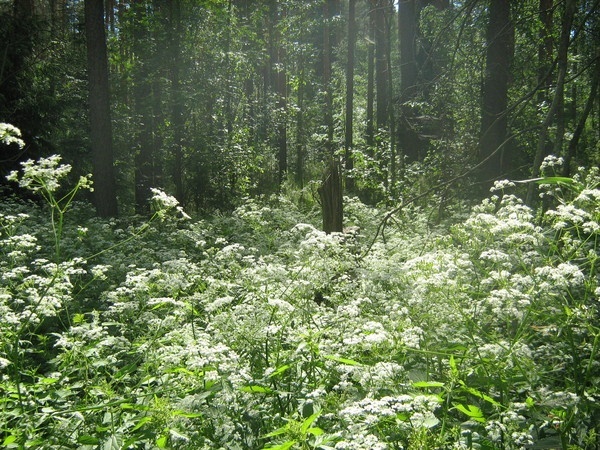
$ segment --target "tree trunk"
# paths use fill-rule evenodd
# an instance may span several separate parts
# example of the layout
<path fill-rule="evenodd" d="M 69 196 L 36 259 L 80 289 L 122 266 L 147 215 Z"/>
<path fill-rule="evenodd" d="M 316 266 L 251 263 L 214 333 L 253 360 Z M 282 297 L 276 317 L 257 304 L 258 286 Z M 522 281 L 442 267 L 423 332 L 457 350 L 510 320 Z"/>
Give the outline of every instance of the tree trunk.
<path fill-rule="evenodd" d="M 480 160 L 482 164 L 480 175 L 482 180 L 486 182 L 499 178 L 509 170 L 512 156 L 508 150 L 505 142 L 507 135 L 507 118 L 508 90 L 514 50 L 514 28 L 510 16 L 511 0 L 491 0 L 486 37 L 487 50 L 485 74 L 482 95 L 482 111 L 480 137 Z"/>
<path fill-rule="evenodd" d="M 136 212 L 143 215 L 149 211 L 151 194 L 150 190 L 153 179 L 153 163 L 154 151 L 153 147 L 152 110 L 151 100 L 152 96 L 152 87 L 150 82 L 148 48 L 148 31 L 146 27 L 145 7 L 144 0 L 137 0 L 133 3 L 134 13 L 133 36 L 133 49 L 135 60 L 135 66 L 133 76 L 133 87 L 134 105 L 138 128 L 137 133 L 134 163 L 135 167 L 135 198 Z"/>
<path fill-rule="evenodd" d="M 326 233 L 337 232 L 342 232 L 343 228 L 343 212 L 342 189 L 342 181 L 340 171 L 340 164 L 336 159 L 332 158 L 329 164 L 324 178 L 318 190 L 321 202 L 323 217 L 323 229 Z"/>
<path fill-rule="evenodd" d="M 368 149 L 372 149 L 374 142 L 374 101 L 375 69 L 375 65 L 374 61 L 375 57 L 375 10 L 371 4 L 369 11 L 369 36 L 368 45 L 367 90 L 366 126 L 365 134 L 366 134 L 365 138 Z"/>
<path fill-rule="evenodd" d="M 597 51 L 596 61 L 593 67 L 593 73 L 591 83 L 590 93 L 587 99 L 584 110 L 577 124 L 577 126 L 570 141 L 565 155 L 563 169 L 563 176 L 570 176 L 570 171 L 571 161 L 575 158 L 578 144 L 584 130 L 588 118 L 592 110 L 598 94 L 598 90 L 600 82 L 600 53 Z"/>
<path fill-rule="evenodd" d="M 110 114 L 108 70 L 106 42 L 103 15 L 103 0 L 85 0 L 85 24 L 87 48 L 87 57 L 89 84 L 89 97 L 91 132 L 91 146 L 93 159 L 94 193 L 94 200 L 97 213 L 100 217 L 113 217 L 118 215 L 113 159 L 112 132 Z"/>
<path fill-rule="evenodd" d="M 418 91 L 418 67 L 416 55 L 419 14 L 417 0 L 400 0 L 398 10 L 399 45 L 400 55 L 400 110 L 398 128 L 398 139 L 401 152 L 407 163 L 421 160 L 424 156 L 421 141 L 410 122 L 410 118 L 415 115 L 412 107 L 407 103 L 416 98 Z"/>
<path fill-rule="evenodd" d="M 173 0 L 168 2 L 170 15 L 169 42 L 172 64 L 169 73 L 171 84 L 172 96 L 171 116 L 173 131 L 173 156 L 174 160 L 173 169 L 173 180 L 175 188 L 175 196 L 181 204 L 185 204 L 185 194 L 183 180 L 183 151 L 184 145 L 183 140 L 185 124 L 183 113 L 184 109 L 183 105 L 184 101 L 180 78 L 181 56 L 181 52 L 179 40 L 183 38 L 182 34 L 181 13 L 181 0 Z"/>
<path fill-rule="evenodd" d="M 390 75 L 388 69 L 388 43 L 389 37 L 387 21 L 388 0 L 372 0 L 372 7 L 375 8 L 375 43 L 376 75 L 376 123 L 379 130 L 387 128 L 389 121 L 389 110 L 390 104 L 389 91 Z"/>
<path fill-rule="evenodd" d="M 555 93 L 554 97 L 540 130 L 536 152 L 533 163 L 532 170 L 532 178 L 537 178 L 540 173 L 540 167 L 546 154 L 548 134 L 549 134 L 549 128 L 563 103 L 566 76 L 567 74 L 567 62 L 568 50 L 570 43 L 570 37 L 573 20 L 576 8 L 576 0 L 566 0 L 562 19 L 561 32 L 558 51 L 558 70 Z M 528 187 L 526 202 L 531 205 L 533 202 L 535 185 L 531 184 Z"/>
<path fill-rule="evenodd" d="M 332 44 L 335 40 L 331 26 L 334 15 L 337 11 L 338 3 L 334 0 L 327 0 L 324 4 L 323 55 L 323 83 L 325 91 L 325 103 L 324 120 L 327 131 L 326 150 L 326 160 L 328 165 L 322 182 L 319 191 L 321 201 L 323 220 L 323 230 L 327 233 L 342 231 L 343 214 L 342 205 L 343 198 L 341 173 L 339 161 L 335 155 L 333 109 L 331 80 L 333 51 Z"/>
<path fill-rule="evenodd" d="M 353 157 L 352 153 L 353 141 L 353 120 L 354 98 L 354 58 L 356 38 L 356 23 L 355 14 L 356 0 L 349 0 L 348 11 L 348 44 L 347 55 L 346 78 L 346 94 L 345 117 L 345 154 L 346 184 L 346 190 L 350 192 L 354 191 L 353 164 Z"/>
<path fill-rule="evenodd" d="M 277 31 L 277 56 L 276 73 L 277 111 L 278 116 L 277 121 L 277 143 L 279 168 L 278 175 L 278 180 L 280 187 L 285 179 L 288 170 L 287 149 L 287 78 L 285 66 L 286 53 L 282 42 L 281 33 Z M 281 11 L 281 18 L 277 22 L 281 22 L 281 19 L 285 19 L 286 12 L 283 8 Z"/>

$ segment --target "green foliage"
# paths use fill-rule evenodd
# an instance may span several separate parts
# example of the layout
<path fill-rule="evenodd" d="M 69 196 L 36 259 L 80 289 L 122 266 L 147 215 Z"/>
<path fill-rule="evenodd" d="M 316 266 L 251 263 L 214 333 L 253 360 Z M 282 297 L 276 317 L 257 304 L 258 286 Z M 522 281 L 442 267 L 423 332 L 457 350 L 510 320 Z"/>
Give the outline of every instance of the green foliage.
<path fill-rule="evenodd" d="M 597 261 L 600 206 L 598 170 L 585 171 L 570 179 L 557 179 L 549 170 L 540 182 L 547 207 L 534 212 L 509 191 L 515 183 L 498 183 L 494 194 L 449 228 L 427 228 L 427 214 L 417 209 L 402 212 L 385 232 L 385 239 L 370 246 L 379 211 L 350 198 L 344 202 L 355 229 L 350 233 L 327 235 L 305 222 L 306 205 L 283 196 L 246 201 L 231 214 L 198 221 L 187 220 L 173 198 L 155 191 L 156 214 L 150 222 L 137 225 L 91 218 L 82 204 L 54 195 L 62 189 L 52 183 L 66 170 L 45 160 L 25 165 L 24 174 L 10 176 L 49 199 L 47 208 L 3 201 L 0 214 L 0 309 L 3 319 L 0 325 L 0 390 L 0 443 L 5 448 L 353 449 L 438 448 L 482 449 L 559 448 L 594 449 L 598 444 L 600 366 L 597 361 L 600 344 Z M 65 212 L 62 233 L 52 232 L 52 208 Z M 35 174 L 44 174 L 35 185 L 24 181 Z M 545 167 L 551 169 L 558 160 L 548 159 Z"/>

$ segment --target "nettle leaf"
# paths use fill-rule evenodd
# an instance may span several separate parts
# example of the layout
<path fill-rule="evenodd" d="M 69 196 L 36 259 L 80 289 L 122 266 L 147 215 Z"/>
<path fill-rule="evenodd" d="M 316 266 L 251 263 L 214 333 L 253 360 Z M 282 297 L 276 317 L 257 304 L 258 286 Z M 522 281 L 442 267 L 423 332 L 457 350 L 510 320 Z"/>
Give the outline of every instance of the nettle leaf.
<path fill-rule="evenodd" d="M 356 366 L 363 366 L 363 364 L 351 359 L 336 356 L 332 355 L 324 355 L 324 358 L 337 362 L 347 365 Z"/>
<path fill-rule="evenodd" d="M 239 388 L 241 392 L 256 393 L 271 393 L 275 392 L 272 389 L 258 385 L 248 385 Z"/>
<path fill-rule="evenodd" d="M 293 445 L 297 443 L 297 441 L 293 440 L 291 441 L 286 441 L 285 443 L 273 446 L 268 447 L 264 447 L 263 450 L 286 450 L 290 449 Z"/>
<path fill-rule="evenodd" d="M 288 364 L 281 366 L 274 371 L 274 372 L 269 375 L 270 379 L 272 377 L 274 377 L 283 373 L 290 369 L 292 367 Z"/>
<path fill-rule="evenodd" d="M 454 404 L 454 407 L 472 419 L 478 422 L 485 423 L 486 420 L 481 409 L 474 405 Z"/>
<path fill-rule="evenodd" d="M 301 427 L 301 432 L 306 433 L 309 428 L 312 424 L 321 414 L 320 412 L 316 412 L 304 420 Z"/>
<path fill-rule="evenodd" d="M 413 387 L 420 388 L 436 388 L 443 387 L 446 385 L 442 382 L 430 381 L 418 381 L 420 382 L 415 382 L 413 383 Z"/>
<path fill-rule="evenodd" d="M 99 439 L 93 436 L 85 435 L 77 437 L 77 443 L 85 445 L 96 445 L 100 443 Z"/>

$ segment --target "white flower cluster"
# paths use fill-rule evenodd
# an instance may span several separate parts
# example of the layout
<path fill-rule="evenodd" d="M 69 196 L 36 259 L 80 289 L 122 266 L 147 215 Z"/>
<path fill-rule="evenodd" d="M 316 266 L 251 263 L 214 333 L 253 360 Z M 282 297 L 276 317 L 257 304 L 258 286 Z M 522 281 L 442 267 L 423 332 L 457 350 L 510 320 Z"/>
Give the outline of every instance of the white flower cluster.
<path fill-rule="evenodd" d="M 21 135 L 21 131 L 17 128 L 12 125 L 5 123 L 0 122 L 0 142 L 6 145 L 15 144 L 19 146 L 19 148 L 23 148 L 25 145 L 24 140 L 20 139 Z"/>
<path fill-rule="evenodd" d="M 30 159 L 21 163 L 23 173 L 20 179 L 18 171 L 12 171 L 6 178 L 10 181 L 18 182 L 20 187 L 36 192 L 43 190 L 50 192 L 56 191 L 60 186 L 60 180 L 70 173 L 72 167 L 68 164 L 59 164 L 62 158 L 58 155 L 53 155 L 47 158 L 40 158 L 37 162 Z"/>

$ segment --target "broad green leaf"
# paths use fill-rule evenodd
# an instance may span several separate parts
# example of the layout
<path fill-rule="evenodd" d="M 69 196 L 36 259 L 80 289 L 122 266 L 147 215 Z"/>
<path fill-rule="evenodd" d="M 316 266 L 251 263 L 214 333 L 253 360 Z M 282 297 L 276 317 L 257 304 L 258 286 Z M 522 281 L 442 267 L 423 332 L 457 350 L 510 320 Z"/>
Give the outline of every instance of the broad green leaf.
<path fill-rule="evenodd" d="M 163 434 L 157 439 L 156 443 L 157 447 L 162 449 L 167 447 L 168 439 L 168 434 Z"/>
<path fill-rule="evenodd" d="M 502 405 L 491 397 L 485 394 L 474 388 L 470 387 L 468 387 L 465 383 L 461 381 L 461 384 L 464 390 L 473 395 L 484 400 L 493 405 L 499 407 L 503 406 Z"/>
<path fill-rule="evenodd" d="M 301 429 L 302 433 L 306 433 L 307 431 L 315 420 L 319 417 L 321 413 L 320 412 L 316 412 L 304 420 L 302 424 Z"/>
<path fill-rule="evenodd" d="M 288 425 L 286 425 L 265 435 L 262 437 L 273 437 L 281 435 L 287 433 L 289 428 Z"/>
<path fill-rule="evenodd" d="M 77 443 L 85 445 L 95 445 L 99 444 L 100 440 L 96 437 L 87 435 L 82 435 L 84 436 L 79 436 L 77 439 Z"/>
<path fill-rule="evenodd" d="M 103 448 L 103 450 L 121 450 L 121 438 L 115 435 L 111 435 L 108 440 L 104 443 Z"/>
<path fill-rule="evenodd" d="M 16 436 L 12 435 L 8 435 L 4 440 L 2 445 L 4 446 L 8 446 L 10 444 L 14 443 L 16 440 L 17 439 Z"/>
<path fill-rule="evenodd" d="M 138 430 L 140 428 L 145 424 L 153 420 L 151 416 L 146 416 L 141 419 L 138 422 L 132 429 L 132 431 Z"/>
<path fill-rule="evenodd" d="M 324 358 L 337 362 L 347 365 L 356 366 L 362 366 L 364 365 L 354 360 L 346 358 L 334 356 L 335 355 L 324 355 Z"/>
<path fill-rule="evenodd" d="M 413 383 L 413 387 L 420 388 L 426 388 L 443 387 L 446 385 L 445 384 L 441 382 L 431 381 L 418 381 L 420 382 L 415 382 Z"/>
<path fill-rule="evenodd" d="M 175 416 L 183 417 L 188 418 L 196 418 L 204 416 L 200 413 L 191 413 L 180 410 L 177 410 L 172 413 Z"/>
<path fill-rule="evenodd" d="M 297 443 L 297 441 L 293 440 L 292 441 L 288 441 L 282 444 L 281 444 L 274 446 L 268 447 L 264 447 L 263 450 L 286 450 L 290 449 L 293 445 Z"/>
<path fill-rule="evenodd" d="M 274 371 L 274 372 L 269 375 L 270 378 L 286 372 L 291 366 L 287 364 L 282 366 L 281 366 Z"/>
<path fill-rule="evenodd" d="M 257 385 L 248 385 L 240 388 L 241 392 L 256 393 L 271 393 L 274 391 L 273 390 L 267 387 L 265 387 Z"/>
<path fill-rule="evenodd" d="M 53 384 L 59 381 L 59 379 L 57 378 L 49 378 L 43 377 L 45 378 L 40 378 L 40 382 L 43 384 Z"/>
<path fill-rule="evenodd" d="M 474 405 L 470 405 L 454 404 L 454 407 L 472 419 L 479 422 L 484 423 L 486 421 L 480 408 Z"/>
<path fill-rule="evenodd" d="M 306 430 L 307 435 L 308 434 L 312 434 L 314 436 L 319 436 L 325 433 L 324 432 L 322 429 L 321 429 L 317 427 L 313 427 Z"/>

